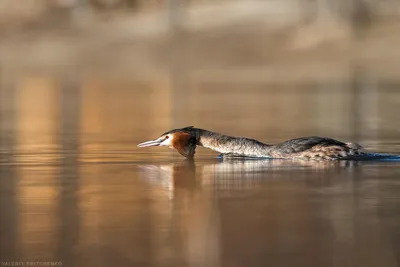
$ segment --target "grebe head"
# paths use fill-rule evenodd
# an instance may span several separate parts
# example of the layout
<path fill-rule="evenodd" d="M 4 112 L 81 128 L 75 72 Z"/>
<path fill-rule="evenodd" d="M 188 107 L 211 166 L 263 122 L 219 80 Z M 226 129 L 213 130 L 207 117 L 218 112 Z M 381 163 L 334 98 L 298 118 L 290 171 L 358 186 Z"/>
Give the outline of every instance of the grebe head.
<path fill-rule="evenodd" d="M 172 146 L 173 142 L 172 142 L 174 138 L 174 134 L 165 134 L 167 135 L 162 135 L 156 139 L 144 142 L 137 145 L 137 147 L 144 147 L 161 146 Z"/>
<path fill-rule="evenodd" d="M 165 146 L 176 149 L 179 153 L 186 157 L 193 157 L 195 153 L 196 143 L 196 136 L 190 131 L 193 129 L 193 125 L 185 128 L 176 129 L 166 132 L 156 139 L 144 142 L 137 145 L 139 147 Z"/>

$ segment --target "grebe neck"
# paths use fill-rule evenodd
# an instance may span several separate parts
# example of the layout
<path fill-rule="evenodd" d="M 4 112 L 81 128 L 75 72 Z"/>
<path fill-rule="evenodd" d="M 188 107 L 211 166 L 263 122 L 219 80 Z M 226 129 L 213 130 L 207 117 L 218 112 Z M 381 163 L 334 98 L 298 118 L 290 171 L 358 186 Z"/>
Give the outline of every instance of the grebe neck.
<path fill-rule="evenodd" d="M 211 149 L 218 152 L 226 154 L 228 153 L 233 154 L 237 154 L 242 156 L 259 157 L 267 157 L 271 156 L 272 149 L 272 145 L 265 144 L 256 140 L 248 138 L 242 137 L 236 137 L 225 135 L 219 133 L 213 132 L 207 130 L 199 129 L 198 133 L 197 140 L 198 145 Z"/>

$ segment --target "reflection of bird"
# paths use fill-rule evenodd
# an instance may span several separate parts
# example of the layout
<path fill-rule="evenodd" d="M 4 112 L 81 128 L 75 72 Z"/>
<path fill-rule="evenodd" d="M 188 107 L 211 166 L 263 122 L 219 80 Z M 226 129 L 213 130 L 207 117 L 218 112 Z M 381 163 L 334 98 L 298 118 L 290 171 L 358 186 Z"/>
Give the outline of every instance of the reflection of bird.
<path fill-rule="evenodd" d="M 138 147 L 162 146 L 168 146 L 175 149 L 185 157 L 190 158 L 194 157 L 196 146 L 199 145 L 220 152 L 225 157 L 245 157 L 268 158 L 293 159 L 332 160 L 340 160 L 384 159 L 395 158 L 400 159 L 400 156 L 394 156 L 381 154 L 365 153 L 360 145 L 353 143 L 345 143 L 329 138 L 319 137 L 315 136 L 299 138 L 286 141 L 282 143 L 274 145 L 265 144 L 256 140 L 243 137 L 233 137 L 189 126 L 184 128 L 176 129 L 166 132 L 156 139 L 139 144 Z"/>
<path fill-rule="evenodd" d="M 282 159 L 269 160 L 261 159 L 231 158 L 223 158 L 196 162 L 186 159 L 182 162 L 160 163 L 155 162 L 151 164 L 139 164 L 138 167 L 141 171 L 141 176 L 146 183 L 161 188 L 169 195 L 170 199 L 174 198 L 179 192 L 184 194 L 188 192 L 193 192 L 199 189 L 215 189 L 219 190 L 242 189 L 247 189 L 262 185 L 290 180 L 303 180 L 320 181 L 320 179 L 328 180 L 332 177 L 350 177 L 362 167 L 367 164 L 377 164 L 373 162 L 347 161 L 294 161 Z M 295 176 L 292 175 L 293 171 L 297 172 Z"/>
<path fill-rule="evenodd" d="M 162 185 L 167 188 L 172 189 L 176 187 L 193 188 L 196 186 L 196 168 L 193 160 L 186 159 L 183 161 L 178 163 L 172 164 L 166 164 L 148 165 L 150 164 L 138 165 L 138 166 L 142 173 L 145 174 L 145 180 L 148 182 L 159 185 Z"/>

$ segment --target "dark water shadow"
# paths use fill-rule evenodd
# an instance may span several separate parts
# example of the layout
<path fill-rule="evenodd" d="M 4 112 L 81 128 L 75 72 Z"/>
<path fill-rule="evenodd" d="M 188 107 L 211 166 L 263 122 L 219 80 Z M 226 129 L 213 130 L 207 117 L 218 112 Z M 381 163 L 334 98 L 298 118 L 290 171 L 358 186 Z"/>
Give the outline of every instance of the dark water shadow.
<path fill-rule="evenodd" d="M 14 152 L 16 140 L 16 125 L 15 98 L 16 96 L 15 87 L 11 84 L 0 79 L 0 237 L 0 259 L 4 261 L 15 261 L 19 258 L 17 236 L 18 238 L 18 203 L 17 186 L 19 181 L 16 168 L 13 166 L 15 162 Z"/>
<path fill-rule="evenodd" d="M 79 242 L 81 225 L 81 214 L 78 206 L 79 200 L 78 194 L 80 186 L 80 176 L 78 160 L 79 154 L 79 144 L 78 137 L 79 129 L 80 103 L 79 84 L 73 80 L 69 79 L 64 81 L 60 89 L 59 107 L 60 109 L 60 140 L 61 148 L 63 152 L 63 156 L 60 161 L 58 180 L 60 192 L 59 195 L 59 207 L 58 211 L 59 225 L 59 239 L 57 251 L 57 259 L 62 261 L 65 265 L 77 265 L 77 258 L 74 249 Z"/>

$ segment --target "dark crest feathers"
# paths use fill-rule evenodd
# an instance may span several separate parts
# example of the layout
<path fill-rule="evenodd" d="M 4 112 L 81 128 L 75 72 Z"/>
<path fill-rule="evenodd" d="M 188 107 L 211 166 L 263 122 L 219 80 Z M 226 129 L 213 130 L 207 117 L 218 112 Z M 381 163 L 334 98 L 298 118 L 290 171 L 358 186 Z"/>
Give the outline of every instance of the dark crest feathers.
<path fill-rule="evenodd" d="M 171 130 L 166 132 L 161 135 L 161 136 L 166 135 L 172 133 L 181 132 L 181 131 L 185 132 L 183 131 L 188 131 L 192 130 L 194 126 L 187 126 L 187 127 L 176 129 Z"/>

